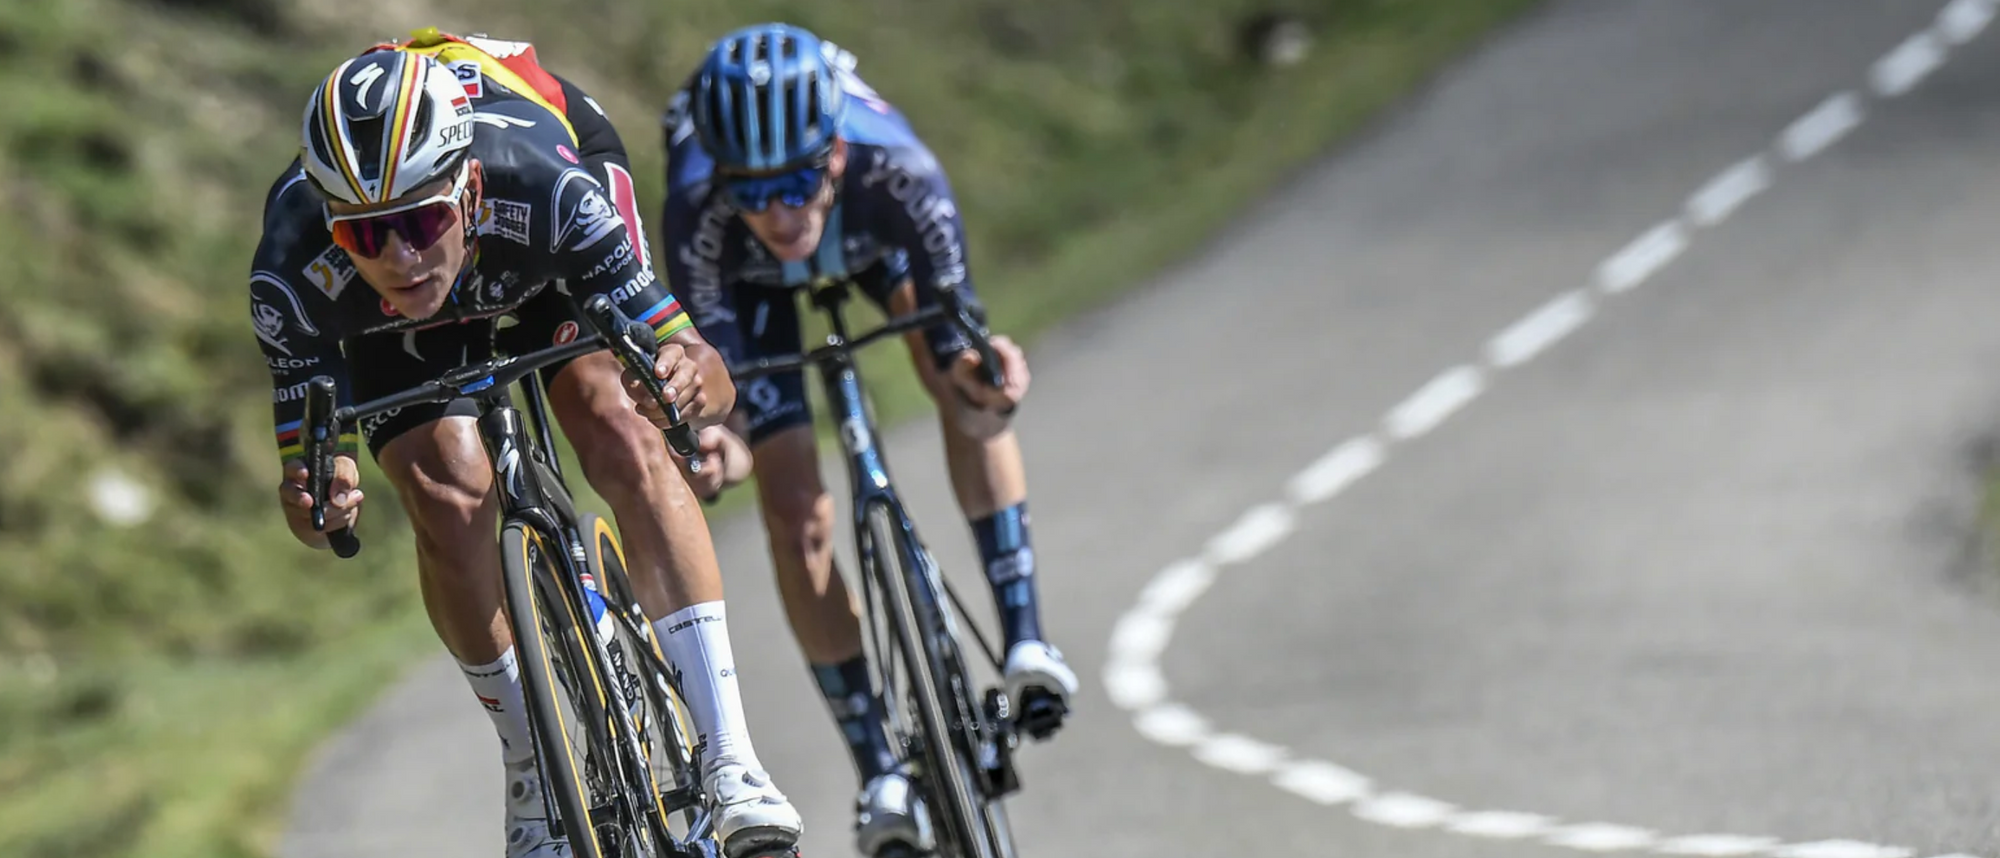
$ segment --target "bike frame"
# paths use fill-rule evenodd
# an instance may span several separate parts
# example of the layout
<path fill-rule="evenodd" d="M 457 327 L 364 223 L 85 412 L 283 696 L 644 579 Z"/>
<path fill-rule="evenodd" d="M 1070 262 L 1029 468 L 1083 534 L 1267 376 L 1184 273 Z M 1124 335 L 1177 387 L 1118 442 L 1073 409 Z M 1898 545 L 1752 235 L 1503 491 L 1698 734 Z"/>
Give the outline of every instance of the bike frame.
<path fill-rule="evenodd" d="M 477 426 L 494 471 L 502 522 L 519 521 L 546 539 L 563 570 L 559 577 L 538 572 L 538 584 L 555 586 L 577 617 L 590 616 L 581 580 L 588 567 L 585 539 L 573 499 L 552 467 L 553 451 L 530 436 L 520 411 L 513 406 L 504 388 L 497 388 L 493 395 L 477 397 L 482 407 Z M 660 796 L 670 810 L 683 812 L 689 828 L 688 842 L 701 839 L 711 822 L 700 802 L 699 773 L 681 758 L 679 746 L 658 748 L 656 752 L 672 754 L 671 768 L 680 783 Z M 621 718 L 608 719 L 617 729 L 608 729 L 605 717 L 581 718 L 593 742 L 606 749 L 640 741 L 628 720 Z M 603 669 L 611 670 L 614 664 L 602 641 L 586 625 L 571 644 L 591 651 Z M 634 640 L 651 640 L 651 629 L 641 631 L 627 613 L 639 609 L 635 604 L 610 613 Z M 619 712 L 631 705 L 620 682 L 606 676 L 610 711 Z M 675 676 L 650 648 L 631 654 L 659 676 Z M 663 713 L 674 735 L 687 735 L 675 707 L 669 705 Z M 698 855 L 668 832 L 668 847 L 683 856 Z M 610 602 L 612 595 L 607 584 L 599 583 L 599 594 Z M 620 760 L 600 760 L 601 765 L 616 768 Z M 530 411 L 541 412 L 539 402 L 530 405 Z M 558 814 L 551 801 L 551 819 Z"/>
<path fill-rule="evenodd" d="M 910 559 L 907 591 L 916 602 L 917 615 L 941 618 L 942 629 L 910 628 L 923 647 L 955 646 L 960 628 L 954 615 L 966 613 L 964 604 L 938 570 L 893 484 L 853 353 L 879 338 L 937 324 L 951 324 L 967 334 L 981 355 L 988 382 L 998 385 L 997 359 L 983 330 L 953 290 L 939 289 L 940 304 L 893 320 L 851 341 L 842 310 L 852 287 L 839 282 L 813 287 L 812 303 L 827 315 L 831 331 L 824 346 L 801 355 L 763 359 L 731 370 L 739 384 L 758 376 L 809 366 L 815 367 L 836 423 L 849 479 L 855 547 L 869 616 L 877 616 L 875 589 L 889 586 L 888 571 L 875 560 L 881 550 L 902 550 Z M 998 689 L 991 689 L 983 702 L 974 698 L 967 701 L 986 722 L 978 727 L 995 745 L 977 773 L 988 801 L 1019 789 L 1010 761 L 1016 740 L 1000 706 Z M 911 724 L 887 690 L 893 688 L 888 647 L 876 641 L 874 666 L 891 722 Z M 867 520 L 871 510 L 884 509 L 899 546 L 877 546 Z M 967 625 L 995 668 L 1001 663 L 976 626 Z M 936 632 L 949 640 L 924 642 L 921 637 Z M 927 740 L 950 743 L 952 737 L 938 736 Z M 944 609 L 946 599 L 955 610 Z"/>
<path fill-rule="evenodd" d="M 354 406 L 335 408 L 334 381 L 325 375 L 309 380 L 302 432 L 307 439 L 308 485 L 314 499 L 314 526 L 321 529 L 337 428 L 392 409 L 469 397 L 478 404 L 476 427 L 494 473 L 502 523 L 517 521 L 538 534 L 553 550 L 563 573 L 555 577 L 537 569 L 534 586 L 553 586 L 577 618 L 590 616 L 582 581 L 589 562 L 575 504 L 557 468 L 537 373 L 544 367 L 609 348 L 629 367 L 634 366 L 676 427 L 667 433 L 671 446 L 687 455 L 694 452 L 692 431 L 679 421 L 678 411 L 663 398 L 649 361 L 633 340 L 643 331 L 648 342 L 652 329 L 632 321 L 599 294 L 584 308 L 596 331 L 569 343 L 515 356 L 495 358 L 449 370 L 430 382 Z M 683 811 L 689 829 L 685 840 L 665 831 L 667 848 L 683 858 L 698 858 L 708 853 L 694 844 L 707 835 L 712 821 L 701 804 L 699 760 L 685 760 L 678 746 L 660 749 L 672 754 L 671 769 L 679 783 L 659 796 L 671 811 Z M 620 726 L 609 731 L 603 718 L 583 718 L 593 744 L 606 749 L 629 743 L 636 750 L 639 738 L 626 718 L 607 719 Z M 529 406 L 541 444 L 531 435 L 507 389 L 520 380 L 533 398 Z M 639 641 L 652 640 L 651 628 L 641 629 L 629 617 L 641 607 L 634 603 L 610 612 L 628 634 Z M 587 629 L 572 643 L 591 652 L 601 668 L 608 671 L 614 665 L 603 643 Z M 646 668 L 673 683 L 674 672 L 647 646 L 634 654 Z M 328 533 L 340 557 L 350 557 L 359 550 L 359 541 L 344 529 Z M 622 711 L 630 705 L 620 683 L 606 679 L 612 705 Z M 688 736 L 675 707 L 670 704 L 662 714 L 674 735 Z M 617 770 L 622 760 L 610 759 L 601 763 Z M 547 808 L 552 820 L 560 815 L 550 800 Z M 600 584 L 600 595 L 610 601 L 609 587 Z M 671 686 L 676 699 L 683 693 L 677 683 Z M 538 767 L 545 749 L 537 748 Z"/>

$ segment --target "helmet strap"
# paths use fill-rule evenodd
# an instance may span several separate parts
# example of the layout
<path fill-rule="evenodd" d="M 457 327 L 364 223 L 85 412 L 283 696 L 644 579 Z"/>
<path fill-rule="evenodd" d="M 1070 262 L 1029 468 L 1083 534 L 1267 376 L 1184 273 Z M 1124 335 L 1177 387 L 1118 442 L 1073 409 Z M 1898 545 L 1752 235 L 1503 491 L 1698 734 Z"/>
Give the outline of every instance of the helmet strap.
<path fill-rule="evenodd" d="M 462 235 L 465 252 L 461 268 L 454 280 L 453 290 L 455 294 L 459 285 L 463 283 L 469 272 L 475 268 L 477 259 L 478 232 L 477 217 L 479 205 L 483 197 L 483 192 L 473 194 L 472 198 L 461 205 Z M 470 194 L 474 190 L 469 186 L 466 190 Z"/>

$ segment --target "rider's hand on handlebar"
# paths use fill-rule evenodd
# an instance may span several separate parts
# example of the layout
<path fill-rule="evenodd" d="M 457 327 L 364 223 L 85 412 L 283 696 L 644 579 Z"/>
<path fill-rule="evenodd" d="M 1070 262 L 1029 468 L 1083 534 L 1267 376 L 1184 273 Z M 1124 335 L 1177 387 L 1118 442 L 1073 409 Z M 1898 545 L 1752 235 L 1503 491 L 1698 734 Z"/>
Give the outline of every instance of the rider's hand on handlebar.
<path fill-rule="evenodd" d="M 655 376 L 662 384 L 662 392 L 680 410 L 683 421 L 692 420 L 706 403 L 699 365 L 680 344 L 669 342 L 660 346 L 653 366 Z M 628 370 L 623 374 L 628 395 L 634 400 L 639 413 L 663 431 L 671 426 L 665 415 L 637 377 Z"/>
<path fill-rule="evenodd" d="M 1025 396 L 1029 385 L 1029 372 L 1023 351 L 1006 335 L 992 335 L 990 343 L 999 360 L 1003 383 L 1000 388 L 990 387 L 979 369 L 981 358 L 977 350 L 968 348 L 960 352 L 948 370 L 951 382 L 968 404 L 979 410 L 991 412 L 1004 412 L 1016 407 Z"/>
<path fill-rule="evenodd" d="M 307 468 L 302 460 L 289 460 L 283 465 L 284 478 L 277 492 L 292 534 L 302 543 L 314 549 L 327 549 L 329 545 L 326 533 L 313 531 L 309 510 L 314 502 L 307 487 Z M 346 455 L 336 455 L 334 459 L 334 472 L 328 484 L 328 505 L 325 511 L 325 530 L 330 531 L 353 527 L 357 521 L 364 495 L 358 487 L 358 468 L 354 459 Z"/>
<path fill-rule="evenodd" d="M 751 473 L 752 459 L 748 446 L 741 437 L 723 425 L 718 424 L 705 427 L 697 433 L 698 452 L 706 464 L 700 473 L 689 474 L 679 456 L 675 458 L 695 495 L 705 501 L 714 499 L 724 490 L 745 481 Z"/>

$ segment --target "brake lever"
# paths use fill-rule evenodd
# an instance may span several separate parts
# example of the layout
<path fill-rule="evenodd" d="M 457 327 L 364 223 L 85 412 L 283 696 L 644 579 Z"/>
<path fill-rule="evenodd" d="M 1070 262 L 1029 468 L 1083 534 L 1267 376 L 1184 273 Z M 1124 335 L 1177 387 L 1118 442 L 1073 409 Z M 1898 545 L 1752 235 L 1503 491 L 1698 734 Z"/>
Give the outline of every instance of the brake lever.
<path fill-rule="evenodd" d="M 643 322 L 625 318 L 604 294 L 591 296 L 584 307 L 614 350 L 635 374 L 662 410 L 670 426 L 663 431 L 670 447 L 687 461 L 691 472 L 701 472 L 702 462 L 693 427 L 684 422 L 677 404 L 667 399 L 659 381 L 652 371 L 654 357 L 638 344 L 653 337 L 653 330 Z"/>
<path fill-rule="evenodd" d="M 968 336 L 973 347 L 981 358 L 979 370 L 988 385 L 996 389 L 1003 387 L 1005 381 L 996 352 L 990 344 L 990 333 L 982 322 L 974 317 L 972 312 L 956 289 L 946 284 L 937 287 L 940 299 L 954 315 L 958 324 Z M 1010 416 L 1016 411 L 1014 406 L 1001 411 L 1002 416 Z"/>

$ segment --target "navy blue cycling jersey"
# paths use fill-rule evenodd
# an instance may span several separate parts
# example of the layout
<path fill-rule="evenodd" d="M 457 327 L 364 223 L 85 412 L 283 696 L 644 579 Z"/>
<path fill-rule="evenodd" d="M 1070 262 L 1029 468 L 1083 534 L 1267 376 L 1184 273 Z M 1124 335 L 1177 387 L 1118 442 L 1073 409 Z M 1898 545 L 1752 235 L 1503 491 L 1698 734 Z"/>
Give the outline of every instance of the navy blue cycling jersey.
<path fill-rule="evenodd" d="M 967 268 L 964 226 L 944 170 L 901 114 L 851 72 L 842 72 L 849 105 L 840 131 L 848 150 L 847 163 L 817 251 L 805 261 L 781 262 L 762 245 L 710 180 L 713 162 L 700 146 L 685 111 L 685 87 L 664 118 L 670 165 L 662 231 L 666 249 L 662 261 L 670 291 L 682 297 L 697 329 L 732 362 L 745 356 L 734 291 L 744 287 L 796 288 L 817 282 L 885 274 L 898 281 L 905 272 L 917 287 L 918 306 L 929 306 L 931 289 L 956 288 L 971 306 L 978 307 Z M 963 339 L 939 329 L 927 336 L 941 359 L 965 347 Z"/>

